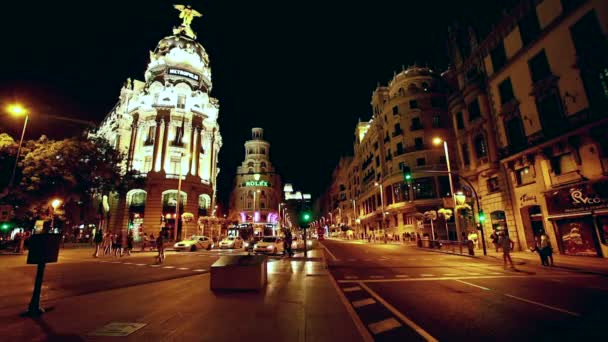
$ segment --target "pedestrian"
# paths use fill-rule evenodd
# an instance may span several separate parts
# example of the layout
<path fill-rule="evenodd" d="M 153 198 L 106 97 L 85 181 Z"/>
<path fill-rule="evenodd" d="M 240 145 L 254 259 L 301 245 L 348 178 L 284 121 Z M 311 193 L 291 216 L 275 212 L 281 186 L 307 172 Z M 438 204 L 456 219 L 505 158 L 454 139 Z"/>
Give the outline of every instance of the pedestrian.
<path fill-rule="evenodd" d="M 93 255 L 96 258 L 100 257 L 99 256 L 100 246 L 103 241 L 103 232 L 99 229 L 97 229 L 94 236 L 95 250 L 95 251 Z"/>
<path fill-rule="evenodd" d="M 111 235 L 108 231 L 108 233 L 105 233 L 103 239 L 102 243 L 103 249 L 103 255 L 107 255 L 111 254 Z"/>
<path fill-rule="evenodd" d="M 541 264 L 544 266 L 548 266 L 548 263 L 546 255 L 543 251 L 541 247 L 540 241 L 540 237 L 536 236 L 538 237 L 535 237 L 535 242 L 534 247 L 531 248 L 531 251 L 536 252 L 537 252 L 540 258 Z"/>
<path fill-rule="evenodd" d="M 291 231 L 288 229 L 286 229 L 284 239 L 284 254 L 287 253 L 288 257 L 292 257 L 294 253 L 293 254 L 292 247 L 293 237 Z"/>
<path fill-rule="evenodd" d="M 156 244 L 156 240 L 153 233 L 151 233 L 149 239 L 150 247 L 151 251 L 155 248 Z"/>
<path fill-rule="evenodd" d="M 551 243 L 547 235 L 543 232 L 540 237 L 540 246 L 541 250 L 544 255 L 547 267 L 550 263 L 550 266 L 554 266 L 553 258 L 552 256 L 553 252 Z"/>
<path fill-rule="evenodd" d="M 141 252 L 143 252 L 148 245 L 149 241 L 149 238 L 146 233 L 143 233 L 142 240 Z"/>
<path fill-rule="evenodd" d="M 494 230 L 490 237 L 492 242 L 495 247 L 496 253 L 498 253 L 499 245 L 499 241 L 498 236 Z"/>
<path fill-rule="evenodd" d="M 115 252 L 115 256 L 119 256 L 122 257 L 123 255 L 123 235 L 121 230 L 116 236 L 115 242 L 116 246 Z"/>
<path fill-rule="evenodd" d="M 509 262 L 511 269 L 515 269 L 510 253 L 513 248 L 514 248 L 514 244 L 512 240 L 508 237 L 509 236 L 505 234 L 501 237 L 500 241 L 500 245 L 503 250 L 503 263 L 505 270 L 507 267 L 507 261 Z"/>
<path fill-rule="evenodd" d="M 165 259 L 164 240 L 162 233 L 162 230 L 161 233 L 160 231 L 156 240 L 156 245 L 158 252 L 157 259 L 158 263 L 163 263 Z"/>
<path fill-rule="evenodd" d="M 133 240 L 134 240 L 132 231 L 129 231 L 128 235 L 127 236 L 127 245 L 126 252 L 129 257 L 133 248 Z"/>

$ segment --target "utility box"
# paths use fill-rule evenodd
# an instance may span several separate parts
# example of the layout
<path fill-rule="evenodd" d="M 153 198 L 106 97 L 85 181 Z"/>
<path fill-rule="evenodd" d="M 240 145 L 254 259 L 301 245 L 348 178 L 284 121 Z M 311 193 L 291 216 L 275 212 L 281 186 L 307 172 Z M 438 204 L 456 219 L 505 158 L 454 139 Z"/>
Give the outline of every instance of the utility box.
<path fill-rule="evenodd" d="M 52 263 L 57 262 L 61 238 L 61 234 L 52 234 L 45 233 L 41 234 L 34 234 L 29 239 L 29 249 L 27 261 L 27 264 L 35 264 Z"/>
<path fill-rule="evenodd" d="M 265 287 L 267 283 L 267 256 L 261 255 L 236 255 L 232 256 L 223 256 L 219 259 L 211 266 L 210 278 L 210 286 L 211 290 L 259 290 Z"/>

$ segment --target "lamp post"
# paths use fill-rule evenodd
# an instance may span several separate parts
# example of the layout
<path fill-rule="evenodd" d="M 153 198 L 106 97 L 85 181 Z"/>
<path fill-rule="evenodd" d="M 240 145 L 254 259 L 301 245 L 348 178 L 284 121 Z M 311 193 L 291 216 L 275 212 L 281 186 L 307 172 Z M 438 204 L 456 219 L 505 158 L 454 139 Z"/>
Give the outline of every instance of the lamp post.
<path fill-rule="evenodd" d="M 61 205 L 62 201 L 59 199 L 54 199 L 51 203 L 51 208 L 53 209 L 51 219 L 51 225 L 50 229 L 53 230 L 54 226 L 54 222 L 55 214 L 56 209 Z"/>
<path fill-rule="evenodd" d="M 12 188 L 14 181 L 17 166 L 23 142 L 24 136 L 29 118 L 27 109 L 20 104 L 16 103 L 17 104 L 12 104 L 7 107 L 7 112 L 14 116 L 25 116 L 22 132 L 19 143 L 16 157 L 12 173 L 8 187 L 8 189 Z"/>
<path fill-rule="evenodd" d="M 359 235 L 360 233 L 358 223 L 357 221 L 358 219 L 356 211 L 356 200 L 354 199 L 352 199 L 353 207 L 353 220 L 355 223 L 357 230 L 357 234 Z"/>
<path fill-rule="evenodd" d="M 450 192 L 454 205 L 454 214 L 456 230 L 457 237 L 456 241 L 460 241 L 461 231 L 460 224 L 459 220 L 457 207 L 456 202 L 456 196 L 454 190 L 451 169 L 451 165 L 450 161 L 448 148 L 447 141 L 436 136 L 433 140 L 433 144 L 437 146 L 443 143 L 444 150 L 446 161 L 448 173 L 450 188 Z"/>
<path fill-rule="evenodd" d="M 384 229 L 384 215 L 385 215 L 383 190 L 382 184 L 375 182 L 375 186 L 379 187 L 380 191 L 381 201 L 381 208 L 382 212 L 381 219 L 381 228 Z"/>

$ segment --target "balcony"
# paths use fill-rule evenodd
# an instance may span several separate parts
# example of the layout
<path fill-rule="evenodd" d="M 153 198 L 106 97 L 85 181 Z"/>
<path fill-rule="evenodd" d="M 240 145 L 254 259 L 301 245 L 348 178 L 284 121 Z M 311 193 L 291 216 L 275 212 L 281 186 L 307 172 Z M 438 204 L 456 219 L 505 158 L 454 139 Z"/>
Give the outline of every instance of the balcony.
<path fill-rule="evenodd" d="M 398 131 L 394 131 L 392 134 L 392 136 L 393 138 L 399 136 L 403 134 L 403 131 L 401 130 L 396 130 Z"/>

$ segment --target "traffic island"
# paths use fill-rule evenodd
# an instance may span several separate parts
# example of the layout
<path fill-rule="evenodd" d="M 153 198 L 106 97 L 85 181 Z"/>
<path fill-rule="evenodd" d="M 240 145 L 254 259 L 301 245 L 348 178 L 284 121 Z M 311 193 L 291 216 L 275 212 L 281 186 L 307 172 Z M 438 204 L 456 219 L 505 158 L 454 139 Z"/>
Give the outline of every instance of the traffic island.
<path fill-rule="evenodd" d="M 267 256 L 263 255 L 236 255 L 232 256 L 223 256 L 216 261 L 211 267 L 210 274 L 210 286 L 211 290 L 259 290 L 265 287 L 267 283 Z"/>

